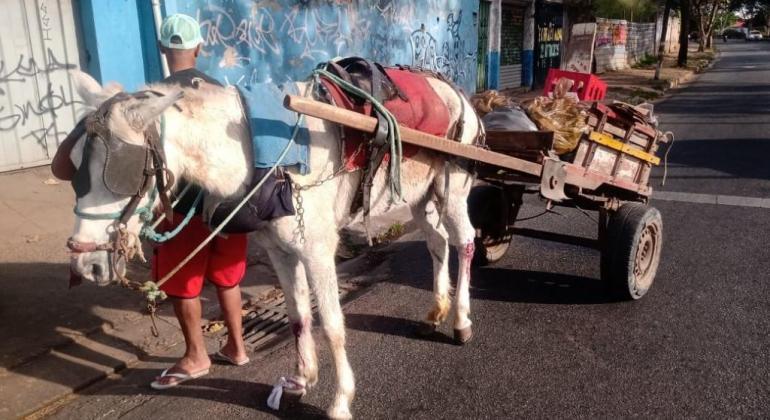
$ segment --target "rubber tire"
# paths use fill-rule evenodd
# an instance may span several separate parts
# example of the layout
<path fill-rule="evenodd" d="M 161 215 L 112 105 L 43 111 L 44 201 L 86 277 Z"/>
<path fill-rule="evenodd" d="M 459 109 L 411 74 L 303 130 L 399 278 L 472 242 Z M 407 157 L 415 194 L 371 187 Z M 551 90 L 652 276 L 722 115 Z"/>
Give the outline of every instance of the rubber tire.
<path fill-rule="evenodd" d="M 488 246 L 485 241 L 493 240 L 493 238 L 475 238 L 475 251 L 472 263 L 473 267 L 480 267 L 490 265 L 496 263 L 504 257 L 510 247 L 513 237 L 509 236 L 503 239 L 500 243 L 493 246 Z"/>
<path fill-rule="evenodd" d="M 510 246 L 511 239 L 510 235 L 502 238 L 498 236 L 505 228 L 507 215 L 502 214 L 505 197 L 503 190 L 498 187 L 487 185 L 479 185 L 472 188 L 467 201 L 469 214 L 473 227 L 481 231 L 481 236 L 475 239 L 475 251 L 472 265 L 478 267 L 495 263 L 504 257 Z M 492 246 L 488 244 L 493 241 L 502 241 Z"/>
<path fill-rule="evenodd" d="M 663 227 L 661 214 L 658 210 L 640 203 L 628 203 L 623 205 L 609 217 L 605 240 L 602 245 L 601 260 L 601 277 L 607 284 L 613 296 L 620 300 L 637 300 L 643 297 L 649 290 L 653 284 L 659 263 L 663 241 L 662 231 Z M 637 255 L 642 241 L 649 246 L 650 259 L 639 279 L 635 274 Z"/>

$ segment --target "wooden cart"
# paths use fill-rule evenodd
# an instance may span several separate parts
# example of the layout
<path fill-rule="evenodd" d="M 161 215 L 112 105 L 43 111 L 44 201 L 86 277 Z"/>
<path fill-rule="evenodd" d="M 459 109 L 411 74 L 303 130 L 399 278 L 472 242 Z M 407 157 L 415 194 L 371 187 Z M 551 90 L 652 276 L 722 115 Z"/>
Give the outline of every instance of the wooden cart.
<path fill-rule="evenodd" d="M 478 263 L 487 264 L 500 260 L 508 249 L 515 233 L 514 226 L 525 193 L 537 193 L 546 200 L 546 206 L 570 206 L 599 212 L 598 247 L 601 253 L 601 276 L 620 299 L 639 299 L 651 288 L 659 264 L 662 244 L 662 222 L 660 212 L 647 205 L 652 189 L 648 186 L 651 167 L 661 161 L 655 155 L 659 146 L 666 138 L 638 118 L 647 111 L 629 109 L 628 113 L 618 112 L 600 104 L 594 104 L 590 111 L 589 123 L 592 131 L 582 137 L 576 150 L 568 156 L 557 157 L 552 151 L 553 134 L 548 132 L 487 132 L 487 149 L 461 144 L 401 126 L 402 142 L 477 161 L 478 178 L 484 182 L 474 188 L 469 199 L 469 210 L 472 221 L 477 230 Z M 376 119 L 319 102 L 290 95 L 285 98 L 285 106 L 297 112 L 324 119 L 367 132 L 374 132 L 377 124 Z"/>

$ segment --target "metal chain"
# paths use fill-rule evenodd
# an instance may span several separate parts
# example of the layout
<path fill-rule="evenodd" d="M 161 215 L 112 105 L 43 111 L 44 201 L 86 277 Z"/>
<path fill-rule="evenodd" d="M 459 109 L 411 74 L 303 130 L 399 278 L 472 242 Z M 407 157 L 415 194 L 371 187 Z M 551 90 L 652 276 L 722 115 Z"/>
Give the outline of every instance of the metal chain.
<path fill-rule="evenodd" d="M 301 194 L 301 187 L 295 183 L 294 186 L 294 195 L 296 202 L 296 214 L 295 218 L 297 225 L 293 233 L 293 242 L 296 243 L 298 237 L 300 245 L 304 245 L 306 241 L 304 233 L 305 233 L 304 213 L 303 198 Z"/>
<path fill-rule="evenodd" d="M 306 191 L 312 188 L 318 187 L 346 172 L 347 165 L 356 159 L 363 149 L 363 143 L 361 143 L 354 153 L 340 165 L 338 169 L 324 178 L 320 178 L 311 184 L 301 185 L 292 181 L 293 191 L 296 202 L 296 214 L 295 218 L 297 226 L 293 233 L 294 236 L 293 241 L 296 243 L 298 237 L 301 245 L 306 244 L 303 200 L 301 192 Z M 357 172 L 361 168 L 357 168 L 348 172 Z"/>

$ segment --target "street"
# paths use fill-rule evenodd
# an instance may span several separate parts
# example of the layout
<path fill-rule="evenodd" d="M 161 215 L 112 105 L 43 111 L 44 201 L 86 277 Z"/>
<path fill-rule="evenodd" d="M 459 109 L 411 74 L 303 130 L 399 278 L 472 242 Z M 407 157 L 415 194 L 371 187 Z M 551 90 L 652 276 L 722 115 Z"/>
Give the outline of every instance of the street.
<path fill-rule="evenodd" d="M 658 192 L 652 203 L 663 215 L 664 247 L 661 265 L 650 293 L 636 303 L 609 300 L 599 279 L 599 251 L 579 245 L 575 238 L 596 238 L 595 214 L 565 209 L 520 223 L 521 232 L 502 262 L 473 271 L 471 290 L 475 339 L 463 347 L 451 343 L 451 322 L 442 326 L 440 335 L 422 339 L 412 332 L 430 308 L 432 281 L 430 257 L 424 243 L 412 239 L 396 243 L 388 256 L 389 280 L 376 283 L 345 305 L 348 353 L 356 378 L 357 393 L 351 409 L 356 418 L 554 418 L 577 417 L 704 418 L 767 417 L 770 413 L 770 335 L 770 258 L 765 235 L 770 229 L 770 42 L 719 44 L 720 59 L 695 82 L 655 106 L 663 130 L 673 131 L 677 138 L 670 153 L 665 185 L 662 189 L 663 167 L 656 171 L 652 185 Z M 46 413 L 55 418 L 273 418 L 321 417 L 332 399 L 334 381 L 330 353 L 320 331 L 316 328 L 321 380 L 302 401 L 275 413 L 265 402 L 276 379 L 291 373 L 294 360 L 294 340 L 288 336 L 280 344 L 259 351 L 245 367 L 216 366 L 210 375 L 163 392 L 152 391 L 147 384 L 172 358 L 150 358 L 89 388 Z M 531 197 L 519 216 L 525 218 L 542 213 L 543 202 Z M 556 233 L 574 243 L 545 241 Z"/>

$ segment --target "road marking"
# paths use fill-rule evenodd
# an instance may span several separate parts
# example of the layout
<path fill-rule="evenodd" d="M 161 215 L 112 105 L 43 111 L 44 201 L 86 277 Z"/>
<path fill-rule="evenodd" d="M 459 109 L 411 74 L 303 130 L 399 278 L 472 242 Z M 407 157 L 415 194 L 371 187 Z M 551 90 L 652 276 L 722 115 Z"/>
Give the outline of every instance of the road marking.
<path fill-rule="evenodd" d="M 662 191 L 656 191 L 653 195 L 653 199 L 665 201 L 685 202 L 690 203 L 706 204 L 760 208 L 770 208 L 770 198 L 751 197 L 741 196 L 694 193 Z"/>

